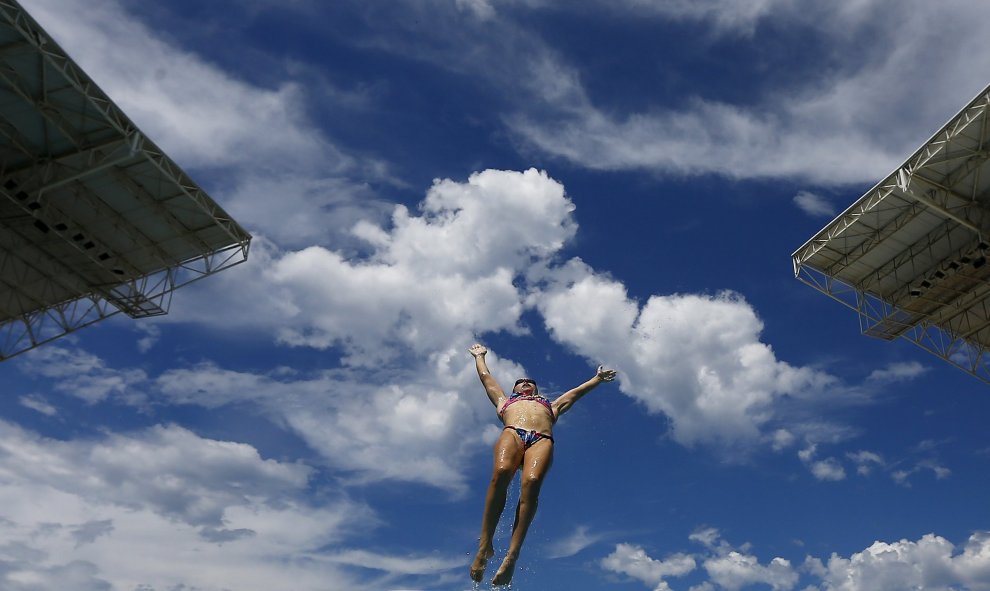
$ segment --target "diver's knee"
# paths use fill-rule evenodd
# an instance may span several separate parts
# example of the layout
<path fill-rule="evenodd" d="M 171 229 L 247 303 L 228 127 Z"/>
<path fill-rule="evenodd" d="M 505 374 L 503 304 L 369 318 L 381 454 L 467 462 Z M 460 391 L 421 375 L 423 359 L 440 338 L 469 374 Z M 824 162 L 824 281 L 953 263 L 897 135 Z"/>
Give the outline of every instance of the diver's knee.
<path fill-rule="evenodd" d="M 524 473 L 521 477 L 521 489 L 524 494 L 528 493 L 534 495 L 538 494 L 543 480 L 543 475 L 530 474 Z"/>
<path fill-rule="evenodd" d="M 514 476 L 516 469 L 514 466 L 499 464 L 495 466 L 493 473 L 492 482 L 500 484 L 508 484 Z"/>

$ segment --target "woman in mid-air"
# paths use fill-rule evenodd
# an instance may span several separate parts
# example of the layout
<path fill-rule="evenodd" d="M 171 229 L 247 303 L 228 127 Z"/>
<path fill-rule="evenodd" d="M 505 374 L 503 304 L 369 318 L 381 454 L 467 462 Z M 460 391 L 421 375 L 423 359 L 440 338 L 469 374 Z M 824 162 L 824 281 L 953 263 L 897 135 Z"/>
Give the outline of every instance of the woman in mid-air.
<path fill-rule="evenodd" d="M 508 398 L 490 373 L 485 362 L 487 348 L 478 343 L 470 348 L 481 382 L 505 427 L 494 446 L 494 466 L 493 475 L 487 491 L 478 552 L 471 566 L 471 579 L 480 583 L 489 559 L 494 555 L 493 537 L 506 502 L 507 490 L 517 469 L 522 468 L 520 497 L 518 503 L 509 547 L 505 558 L 492 580 L 492 585 L 507 585 L 511 580 L 515 565 L 529 526 L 536 512 L 540 487 L 551 465 L 553 450 L 552 426 L 575 402 L 602 382 L 612 381 L 616 375 L 615 371 L 600 366 L 594 377 L 551 401 L 541 395 L 535 382 L 527 378 L 517 380 Z"/>

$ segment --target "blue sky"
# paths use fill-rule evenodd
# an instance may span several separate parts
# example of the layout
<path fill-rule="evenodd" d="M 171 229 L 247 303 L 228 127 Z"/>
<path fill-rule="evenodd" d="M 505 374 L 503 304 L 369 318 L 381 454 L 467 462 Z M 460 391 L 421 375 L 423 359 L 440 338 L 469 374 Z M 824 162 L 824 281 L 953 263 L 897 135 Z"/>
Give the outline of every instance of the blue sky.
<path fill-rule="evenodd" d="M 236 1 L 22 0 L 25 7 L 135 122 L 255 236 L 249 262 L 176 292 L 169 316 L 140 322 L 117 317 L 2 363 L 0 376 L 0 580 L 5 590 L 464 590 L 499 426 L 466 350 L 475 340 L 489 345 L 491 370 L 503 384 L 529 374 L 554 395 L 591 377 L 599 362 L 619 369 L 619 378 L 583 399 L 555 428 L 556 456 L 513 583 L 516 589 L 776 590 L 990 589 L 990 513 L 983 499 L 990 471 L 988 386 L 905 342 L 885 343 L 860 336 L 855 314 L 794 280 L 788 255 L 901 162 L 985 86 L 990 69 L 984 28 L 990 5 L 979 1 L 864 0 L 830 3 L 760 0 L 562 2 L 552 0 Z M 495 545 L 504 553 L 508 530 L 503 523 Z"/>

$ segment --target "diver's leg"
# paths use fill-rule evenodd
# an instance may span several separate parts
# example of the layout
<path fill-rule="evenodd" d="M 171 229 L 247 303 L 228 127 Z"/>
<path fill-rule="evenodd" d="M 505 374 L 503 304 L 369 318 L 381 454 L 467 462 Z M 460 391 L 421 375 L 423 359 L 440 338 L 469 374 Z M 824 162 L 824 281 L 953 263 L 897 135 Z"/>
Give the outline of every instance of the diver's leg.
<path fill-rule="evenodd" d="M 553 453 L 553 442 L 549 440 L 540 440 L 525 451 L 522 461 L 521 474 L 521 491 L 516 513 L 516 520 L 507 553 L 492 582 L 493 585 L 505 585 L 511 582 L 516 561 L 530 525 L 537 510 L 539 493 L 543 481 L 551 466 Z"/>
<path fill-rule="evenodd" d="M 494 447 L 494 461 L 493 474 L 487 492 L 479 542 L 479 550 L 469 572 L 474 582 L 480 582 L 489 559 L 494 554 L 493 539 L 499 520 L 505 505 L 508 487 L 523 457 L 524 447 L 517 433 L 511 430 L 503 430 Z"/>

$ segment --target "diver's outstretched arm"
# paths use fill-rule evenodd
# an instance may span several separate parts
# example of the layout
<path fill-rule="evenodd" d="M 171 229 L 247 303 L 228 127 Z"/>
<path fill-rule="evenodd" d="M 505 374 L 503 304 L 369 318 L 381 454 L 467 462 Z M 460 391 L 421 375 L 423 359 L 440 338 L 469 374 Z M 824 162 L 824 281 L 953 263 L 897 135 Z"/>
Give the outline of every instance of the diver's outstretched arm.
<path fill-rule="evenodd" d="M 475 361 L 478 374 L 481 381 L 492 404 L 498 407 L 506 397 L 503 390 L 491 374 L 486 364 L 485 357 L 488 351 L 487 348 L 480 344 L 475 344 L 469 350 Z"/>
<path fill-rule="evenodd" d="M 556 399 L 552 404 L 555 417 L 558 417 L 568 410 L 579 399 L 600 384 L 604 382 L 611 382 L 616 376 L 616 371 L 611 369 L 607 369 L 603 366 L 599 366 L 596 375 L 592 378 L 579 386 L 568 391 Z"/>

